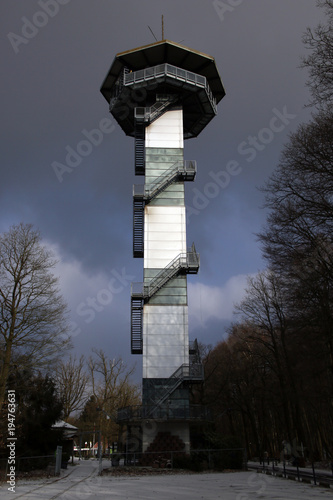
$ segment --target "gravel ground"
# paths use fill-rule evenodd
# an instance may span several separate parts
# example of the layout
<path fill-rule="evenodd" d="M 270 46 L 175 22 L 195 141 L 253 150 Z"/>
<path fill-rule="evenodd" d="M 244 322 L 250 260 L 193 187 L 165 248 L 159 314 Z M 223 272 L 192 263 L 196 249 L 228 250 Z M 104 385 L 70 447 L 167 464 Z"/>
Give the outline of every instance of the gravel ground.
<path fill-rule="evenodd" d="M 118 467 L 110 468 L 110 462 L 106 460 L 103 464 L 104 473 L 98 476 L 98 461 L 82 461 L 74 466 L 69 466 L 67 470 L 61 472 L 61 476 L 57 478 L 26 479 L 17 481 L 15 493 L 9 491 L 6 482 L 0 485 L 0 500 L 112 500 L 246 500 L 252 500 L 257 499 L 264 500 L 332 500 L 332 490 L 298 482 L 256 473 L 252 471 L 232 472 L 228 471 L 222 472 L 197 473 L 181 470 Z"/>

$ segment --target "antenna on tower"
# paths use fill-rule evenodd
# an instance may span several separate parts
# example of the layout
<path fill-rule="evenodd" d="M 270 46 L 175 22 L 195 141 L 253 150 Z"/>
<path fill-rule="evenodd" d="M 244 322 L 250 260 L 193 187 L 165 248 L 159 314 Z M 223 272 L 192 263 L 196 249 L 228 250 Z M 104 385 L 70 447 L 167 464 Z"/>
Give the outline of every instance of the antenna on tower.
<path fill-rule="evenodd" d="M 165 38 L 164 37 L 164 16 L 163 14 L 161 18 L 162 24 L 162 42 Z"/>
<path fill-rule="evenodd" d="M 148 27 L 156 41 L 158 41 L 155 35 L 149 25 L 148 26 Z"/>

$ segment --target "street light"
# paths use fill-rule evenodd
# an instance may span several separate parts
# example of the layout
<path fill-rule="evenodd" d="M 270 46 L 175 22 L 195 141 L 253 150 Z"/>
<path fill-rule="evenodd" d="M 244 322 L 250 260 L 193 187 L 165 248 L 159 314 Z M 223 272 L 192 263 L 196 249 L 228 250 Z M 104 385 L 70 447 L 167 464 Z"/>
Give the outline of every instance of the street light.
<path fill-rule="evenodd" d="M 112 418 L 106 411 L 101 408 L 97 407 L 96 410 L 96 411 L 101 412 L 103 412 L 106 416 L 107 420 L 110 420 Z"/>

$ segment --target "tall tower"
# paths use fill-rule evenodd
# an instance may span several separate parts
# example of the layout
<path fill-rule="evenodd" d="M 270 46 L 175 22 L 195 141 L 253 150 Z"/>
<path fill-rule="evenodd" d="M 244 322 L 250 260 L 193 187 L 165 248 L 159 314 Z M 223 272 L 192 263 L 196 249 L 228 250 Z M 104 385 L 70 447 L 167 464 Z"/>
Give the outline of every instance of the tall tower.
<path fill-rule="evenodd" d="M 158 440 L 164 439 L 164 448 L 176 443 L 186 451 L 190 450 L 190 424 L 204 417 L 204 409 L 190 406 L 189 385 L 203 381 L 203 372 L 196 342 L 189 343 L 188 321 L 187 274 L 196 274 L 199 268 L 199 258 L 194 245 L 187 249 L 185 203 L 184 192 L 185 182 L 194 181 L 196 173 L 196 162 L 184 160 L 184 140 L 197 136 L 217 113 L 217 103 L 226 95 L 213 58 L 167 40 L 117 54 L 101 88 L 101 92 L 108 102 L 113 116 L 125 133 L 135 138 L 135 175 L 144 176 L 144 183 L 133 187 L 133 257 L 143 259 L 143 283 L 133 283 L 131 294 L 131 353 L 143 355 L 142 406 L 119 409 L 118 421 L 127 424 L 129 430 L 136 426 L 141 426 L 143 452 L 163 446 Z"/>

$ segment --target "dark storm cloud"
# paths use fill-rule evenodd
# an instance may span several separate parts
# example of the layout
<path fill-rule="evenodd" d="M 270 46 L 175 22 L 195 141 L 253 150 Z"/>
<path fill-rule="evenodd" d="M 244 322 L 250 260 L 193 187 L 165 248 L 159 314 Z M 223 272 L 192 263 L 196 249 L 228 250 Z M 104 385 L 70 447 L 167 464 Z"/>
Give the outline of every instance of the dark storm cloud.
<path fill-rule="evenodd" d="M 0 194 L 0 230 L 4 231 L 13 223 L 22 221 L 35 223 L 48 243 L 55 245 L 68 275 L 73 277 L 70 285 L 64 276 L 63 288 L 72 310 L 73 321 L 81 332 L 75 336 L 76 349 L 86 352 L 92 346 L 113 348 L 117 345 L 121 354 L 129 359 L 129 284 L 117 294 L 97 312 L 91 323 L 77 313 L 78 305 L 107 288 L 110 272 L 124 269 L 138 281 L 142 278 L 142 260 L 132 260 L 132 184 L 143 182 L 134 178 L 134 147 L 132 139 L 126 137 L 117 125 L 113 127 L 107 104 L 98 90 L 116 53 L 153 42 L 149 26 L 160 40 L 162 13 L 166 38 L 211 55 L 215 58 L 227 92 L 218 109 L 218 115 L 197 138 L 185 143 L 185 158 L 197 160 L 198 172 L 196 183 L 186 185 L 186 204 L 192 211 L 188 227 L 188 245 L 194 241 L 201 256 L 201 270 L 196 282 L 224 290 L 230 278 L 255 272 L 264 265 L 254 236 L 264 221 L 261 196 L 255 187 L 264 182 L 277 164 L 281 149 L 290 132 L 311 115 L 304 107 L 309 95 L 305 87 L 306 74 L 297 68 L 304 50 L 301 40 L 302 34 L 308 25 L 316 26 L 322 15 L 312 0 L 220 2 L 192 0 L 129 0 L 125 1 L 85 0 L 4 0 L 1 5 L 2 107 L 1 133 L 2 151 Z M 205 326 L 210 325 L 209 342 L 217 341 L 229 318 L 212 317 Z M 66 166 L 57 174 L 54 164 Z M 106 301 L 107 294 L 100 293 L 100 299 Z"/>

